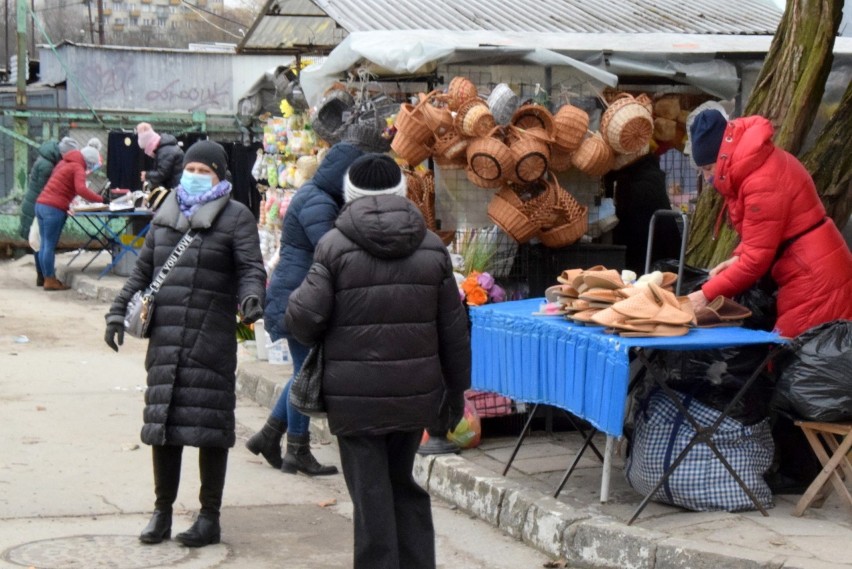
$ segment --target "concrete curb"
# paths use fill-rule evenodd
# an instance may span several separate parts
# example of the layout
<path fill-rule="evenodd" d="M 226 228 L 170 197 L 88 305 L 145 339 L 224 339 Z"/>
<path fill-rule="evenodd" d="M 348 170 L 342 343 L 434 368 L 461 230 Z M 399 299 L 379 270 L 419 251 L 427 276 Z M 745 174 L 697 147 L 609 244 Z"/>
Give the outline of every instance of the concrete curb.
<path fill-rule="evenodd" d="M 463 455 L 423 456 L 417 455 L 414 466 L 414 478 L 433 495 L 486 522 L 507 534 L 552 557 L 564 559 L 570 566 L 612 569 L 673 569 L 677 568 L 776 569 L 784 561 L 761 552 L 747 551 L 733 546 L 720 550 L 708 543 L 704 549 L 695 543 L 671 538 L 664 533 L 626 525 L 617 519 L 569 506 L 551 497 L 496 474 L 465 459 Z M 280 370 L 281 381 L 277 383 L 247 366 L 240 365 L 237 371 L 237 393 L 271 409 L 280 394 L 283 381 L 291 372 L 291 366 L 272 366 Z M 312 431 L 318 439 L 335 444 L 325 422 L 312 419 Z"/>

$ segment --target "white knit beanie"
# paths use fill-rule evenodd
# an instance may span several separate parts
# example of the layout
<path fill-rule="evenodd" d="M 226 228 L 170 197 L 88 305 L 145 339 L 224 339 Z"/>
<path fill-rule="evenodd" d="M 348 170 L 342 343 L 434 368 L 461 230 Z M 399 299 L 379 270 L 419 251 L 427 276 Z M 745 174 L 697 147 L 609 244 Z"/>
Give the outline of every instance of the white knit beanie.
<path fill-rule="evenodd" d="M 395 195 L 406 197 L 407 189 L 406 181 L 398 164 L 391 158 L 385 154 L 371 153 L 362 156 L 355 160 L 348 169 L 344 182 L 344 195 L 346 203 L 367 195 Z"/>

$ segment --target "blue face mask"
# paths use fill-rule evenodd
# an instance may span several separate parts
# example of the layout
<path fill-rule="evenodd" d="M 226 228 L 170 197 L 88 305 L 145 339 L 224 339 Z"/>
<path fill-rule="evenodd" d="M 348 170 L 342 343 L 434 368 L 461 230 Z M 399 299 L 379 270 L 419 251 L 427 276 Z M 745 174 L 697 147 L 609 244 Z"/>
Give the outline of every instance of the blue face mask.
<path fill-rule="evenodd" d="M 209 175 L 192 173 L 188 172 L 183 172 L 180 182 L 181 187 L 190 195 L 195 196 L 203 194 L 211 190 L 212 188 L 212 177 Z"/>

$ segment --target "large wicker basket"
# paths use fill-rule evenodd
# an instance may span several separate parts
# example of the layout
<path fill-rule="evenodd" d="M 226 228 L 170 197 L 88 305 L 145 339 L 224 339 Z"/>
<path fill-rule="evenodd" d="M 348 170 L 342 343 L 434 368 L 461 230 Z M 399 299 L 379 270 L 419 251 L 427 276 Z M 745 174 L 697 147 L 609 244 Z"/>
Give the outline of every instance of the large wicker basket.
<path fill-rule="evenodd" d="M 431 103 L 436 100 L 435 95 L 438 95 L 438 90 L 428 94 L 419 93 L 420 101 L 416 108 L 416 112 L 420 113 L 426 125 L 436 138 L 443 136 L 453 131 L 454 127 L 454 119 L 448 107 L 444 106 L 437 106 Z"/>
<path fill-rule="evenodd" d="M 579 203 L 571 194 L 560 186 L 555 176 L 551 175 L 549 179 L 550 188 L 553 194 L 553 199 L 556 204 L 557 222 L 548 227 L 543 227 L 538 236 L 543 245 L 552 248 L 559 248 L 568 246 L 578 241 L 588 230 L 588 207 Z"/>
<path fill-rule="evenodd" d="M 535 104 L 528 104 L 522 106 L 515 111 L 510 122 L 514 126 L 525 129 L 538 128 L 544 129 L 552 137 L 554 130 L 554 120 L 552 114 L 543 106 Z"/>
<path fill-rule="evenodd" d="M 391 141 L 391 148 L 396 154 L 410 165 L 415 166 L 427 159 L 432 153 L 431 147 L 424 144 L 411 137 L 404 131 L 398 131 Z"/>
<path fill-rule="evenodd" d="M 539 231 L 539 226 L 533 222 L 525 212 L 525 204 L 516 193 L 504 185 L 499 192 L 493 197 L 489 203 L 487 211 L 489 218 L 504 232 L 519 243 L 525 243 L 532 239 Z"/>
<path fill-rule="evenodd" d="M 651 112 L 647 106 L 627 93 L 620 93 L 603 114 L 600 123 L 600 131 L 605 140 L 617 153 L 630 154 L 637 152 L 649 142 L 653 134 L 654 126 Z"/>
<path fill-rule="evenodd" d="M 328 94 L 320 104 L 316 115 L 312 121 L 312 127 L 317 136 L 330 145 L 335 144 L 340 141 L 345 129 L 344 115 L 354 109 L 354 98 L 344 89 L 335 89 Z"/>
<path fill-rule="evenodd" d="M 512 179 L 515 163 L 514 155 L 499 135 L 500 127 L 495 127 L 489 132 L 488 136 L 476 138 L 469 142 L 466 151 L 468 170 L 468 178 L 475 184 L 481 187 L 488 188 L 498 187 L 507 179 Z"/>
<path fill-rule="evenodd" d="M 457 131 L 466 136 L 473 137 L 477 137 L 488 136 L 488 132 L 492 130 L 496 125 L 494 118 L 485 101 L 477 98 L 473 98 L 468 100 L 459 107 L 455 117 L 455 127 Z"/>
<path fill-rule="evenodd" d="M 509 125 L 508 145 L 514 156 L 515 162 L 512 179 L 524 183 L 530 183 L 542 177 L 548 169 L 551 153 L 549 136 L 543 129 L 537 128 L 526 130 Z"/>
<path fill-rule="evenodd" d="M 588 113 L 581 109 L 568 104 L 561 107 L 554 116 L 554 144 L 564 153 L 571 153 L 578 149 L 587 133 L 589 125 L 589 118 Z"/>
<path fill-rule="evenodd" d="M 399 110 L 394 125 L 397 131 L 397 137 L 401 132 L 409 139 L 420 144 L 430 146 L 434 138 L 432 131 L 426 123 L 420 111 L 413 105 L 409 103 L 402 103 Z"/>
<path fill-rule="evenodd" d="M 614 152 L 604 140 L 599 133 L 595 132 L 586 138 L 572 155 L 572 164 L 581 171 L 590 176 L 601 176 L 611 170 L 614 162 Z"/>
<path fill-rule="evenodd" d="M 471 99 L 476 98 L 478 94 L 476 87 L 470 79 L 460 76 L 456 76 L 451 80 L 447 90 L 446 99 L 448 107 L 452 111 L 456 111 L 460 108 L 462 104 Z"/>

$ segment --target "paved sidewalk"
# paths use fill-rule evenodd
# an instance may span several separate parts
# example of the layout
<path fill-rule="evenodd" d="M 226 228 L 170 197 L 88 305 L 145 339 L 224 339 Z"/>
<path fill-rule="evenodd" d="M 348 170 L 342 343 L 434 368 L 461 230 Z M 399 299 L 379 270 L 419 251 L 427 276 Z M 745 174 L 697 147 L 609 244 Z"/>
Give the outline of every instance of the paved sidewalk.
<path fill-rule="evenodd" d="M 625 525 L 642 498 L 624 481 L 621 458 L 615 459 L 609 503 L 599 503 L 601 464 L 588 450 L 557 500 L 551 496 L 582 442 L 577 433 L 533 433 L 524 444 L 506 478 L 500 475 L 514 443 L 513 437 L 486 438 L 478 448 L 467 450 L 458 456 L 419 457 L 415 465 L 417 478 L 433 494 L 554 557 L 560 557 L 575 565 L 611 568 L 786 568 L 817 569 L 852 568 L 852 515 L 833 494 L 821 509 L 809 509 L 801 519 L 790 515 L 799 496 L 777 496 L 767 518 L 758 513 L 691 512 L 651 502 L 632 526 Z M 265 407 L 272 406 L 290 369 L 251 359 L 244 351 L 238 371 L 238 393 Z M 99 258 L 84 274 L 74 269 L 82 264 L 79 259 L 69 269 L 61 255 L 57 261 L 58 277 L 83 294 L 103 300 L 111 300 L 125 279 L 111 275 L 97 280 Z M 334 441 L 320 422 L 314 422 L 315 436 Z M 595 440 L 603 450 L 604 437 Z"/>

